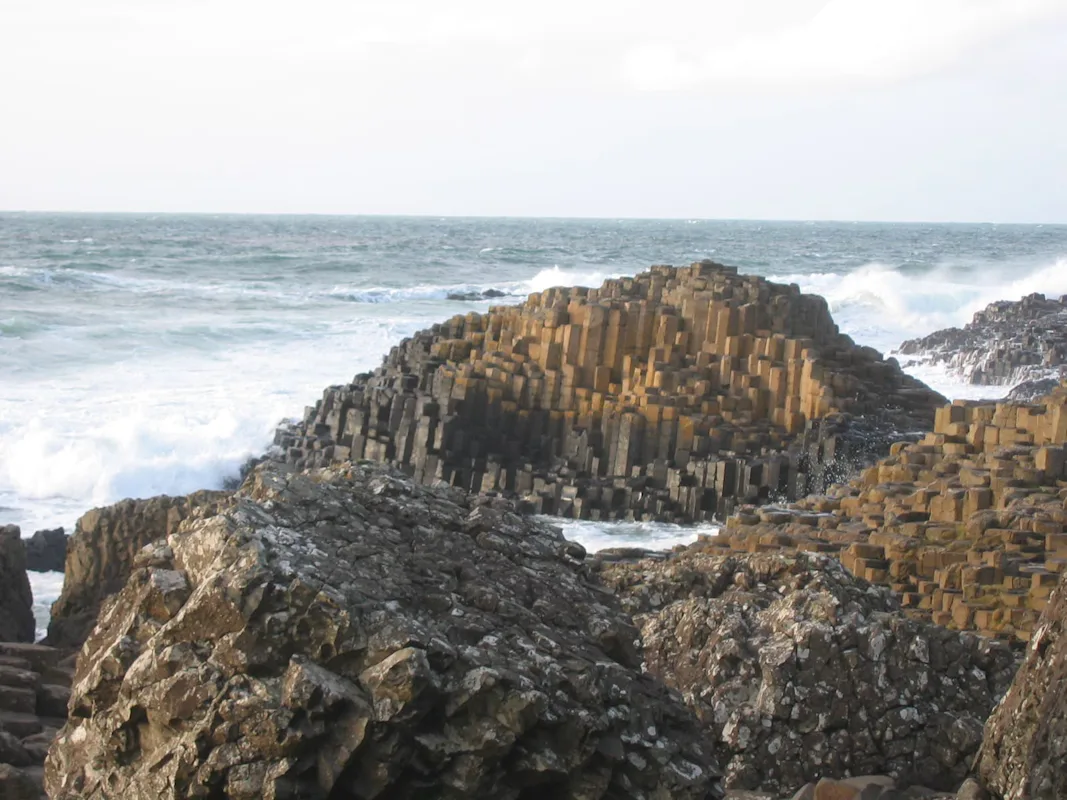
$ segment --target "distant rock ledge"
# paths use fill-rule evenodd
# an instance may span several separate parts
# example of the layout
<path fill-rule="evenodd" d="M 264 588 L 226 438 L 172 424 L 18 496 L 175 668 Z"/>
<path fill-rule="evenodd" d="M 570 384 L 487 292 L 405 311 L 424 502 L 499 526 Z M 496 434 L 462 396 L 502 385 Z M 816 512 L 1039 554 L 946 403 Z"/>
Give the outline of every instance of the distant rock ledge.
<path fill-rule="evenodd" d="M 455 317 L 400 343 L 375 372 L 358 376 L 347 386 L 330 387 L 300 423 L 280 429 L 275 439 L 285 461 L 301 467 L 364 459 L 393 464 L 424 484 L 440 481 L 474 492 L 499 493 L 519 499 L 527 511 L 584 519 L 694 521 L 726 516 L 737 503 L 796 498 L 823 488 L 876 459 L 911 431 L 927 430 L 944 398 L 902 372 L 896 363 L 838 333 L 824 299 L 707 261 L 680 268 L 659 265 L 635 277 L 606 281 L 600 289 L 554 288 L 531 296 L 523 303 Z"/>

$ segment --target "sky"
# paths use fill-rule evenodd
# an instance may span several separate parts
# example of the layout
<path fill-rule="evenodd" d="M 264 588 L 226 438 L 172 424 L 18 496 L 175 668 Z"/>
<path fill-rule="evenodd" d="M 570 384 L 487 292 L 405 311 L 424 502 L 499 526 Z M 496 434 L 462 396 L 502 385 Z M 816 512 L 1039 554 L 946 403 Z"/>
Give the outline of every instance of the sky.
<path fill-rule="evenodd" d="M 0 0 L 0 210 L 231 212 L 1028 222 L 1067 223 L 1067 0 L 510 0 L 302 0 L 93 0 Z"/>

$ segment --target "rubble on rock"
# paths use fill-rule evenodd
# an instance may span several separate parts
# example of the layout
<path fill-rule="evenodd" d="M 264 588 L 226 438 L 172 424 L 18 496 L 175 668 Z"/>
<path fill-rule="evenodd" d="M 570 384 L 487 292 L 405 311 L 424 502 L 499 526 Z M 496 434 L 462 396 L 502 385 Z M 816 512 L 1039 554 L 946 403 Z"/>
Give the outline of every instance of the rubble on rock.
<path fill-rule="evenodd" d="M 723 552 L 814 551 L 835 554 L 858 577 L 893 588 L 909 612 L 949 627 L 978 630 L 986 635 L 1027 640 L 1061 573 L 1067 569 L 1067 383 L 1036 404 L 956 402 L 939 410 L 934 430 L 917 444 L 896 444 L 891 455 L 850 483 L 782 508 L 745 509 L 730 519 L 719 541 Z"/>
<path fill-rule="evenodd" d="M 1067 575 L 1065 573 L 1035 629 L 1023 662 L 1006 696 L 986 724 L 984 739 L 975 769 L 985 786 L 1006 800 L 1061 800 L 1067 796 Z"/>
<path fill-rule="evenodd" d="M 1067 365 L 1067 295 L 1055 300 L 1046 299 L 1045 295 L 1036 293 L 1017 301 L 999 301 L 976 313 L 972 321 L 963 328 L 950 328 L 935 332 L 925 337 L 904 342 L 899 351 L 901 355 L 917 356 L 919 360 L 945 366 L 972 384 L 993 385 L 1009 385 L 1051 377 L 1059 378 Z"/>
<path fill-rule="evenodd" d="M 33 642 L 35 635 L 35 624 L 32 608 L 32 594 L 26 571 L 26 551 L 20 530 L 16 525 L 0 526 L 0 641 Z"/>
<path fill-rule="evenodd" d="M 889 591 L 851 576 L 837 561 L 817 553 L 721 556 L 700 543 L 658 559 L 601 561 L 598 571 L 605 585 L 616 592 L 641 629 L 647 670 L 681 692 L 702 722 L 721 759 L 727 787 L 788 794 L 809 782 L 852 775 L 886 774 L 901 782 L 954 791 L 964 778 L 982 737 L 982 723 L 1011 680 L 1016 661 L 1006 644 L 904 618 Z"/>
<path fill-rule="evenodd" d="M 0 797 L 4 800 L 43 800 L 43 767 L 48 748 L 66 718 L 74 656 L 45 646 L 22 643 L 0 643 Z"/>
<path fill-rule="evenodd" d="M 143 500 L 124 500 L 111 506 L 90 510 L 79 519 L 68 545 L 63 590 L 53 607 L 46 642 L 57 647 L 80 647 L 95 623 L 101 602 L 121 589 L 129 576 L 135 556 L 143 546 L 167 535 L 196 508 L 206 507 L 209 511 L 230 496 L 224 492 L 202 491 L 185 497 L 161 496 Z"/>
<path fill-rule="evenodd" d="M 282 798 L 531 798 L 718 798 L 722 795 L 711 750 L 695 720 L 677 696 L 641 671 L 636 631 L 614 597 L 586 580 L 583 550 L 541 522 L 517 516 L 506 501 L 471 497 L 445 487 L 425 488 L 382 466 L 367 464 L 300 473 L 276 463 L 259 467 L 224 509 L 195 516 L 141 552 L 125 588 L 106 603 L 79 659 L 68 721 L 49 752 L 45 779 L 52 800 L 126 797 L 132 800 L 193 797 Z"/>
<path fill-rule="evenodd" d="M 729 513 L 737 502 L 801 497 L 847 465 L 884 454 L 883 447 L 908 431 L 929 428 L 935 408 L 945 400 L 901 371 L 896 363 L 840 334 L 822 298 L 706 261 L 682 268 L 658 266 L 635 277 L 607 281 L 600 289 L 555 288 L 531 295 L 523 304 L 455 317 L 400 343 L 373 374 L 360 375 L 348 386 L 330 387 L 301 423 L 280 429 L 275 440 L 287 461 L 301 467 L 364 459 L 394 464 L 424 484 L 442 481 L 474 492 L 501 493 L 521 499 L 528 511 L 584 519 L 703 520 Z"/>

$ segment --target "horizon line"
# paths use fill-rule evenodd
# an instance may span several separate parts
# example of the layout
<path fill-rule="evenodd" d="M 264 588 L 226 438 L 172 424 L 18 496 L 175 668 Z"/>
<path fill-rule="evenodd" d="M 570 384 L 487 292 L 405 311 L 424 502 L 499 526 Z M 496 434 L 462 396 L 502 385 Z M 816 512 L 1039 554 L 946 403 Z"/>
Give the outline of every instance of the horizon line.
<path fill-rule="evenodd" d="M 690 216 L 629 216 L 625 215 L 583 216 L 484 214 L 377 213 L 341 212 L 188 211 L 70 210 L 42 209 L 0 209 L 0 214 L 23 215 L 105 216 L 193 216 L 216 217 L 296 217 L 408 219 L 481 220 L 537 220 L 602 222 L 611 221 L 766 223 L 784 223 L 807 224 L 814 223 L 851 224 L 934 225 L 969 225 L 1042 226 L 1065 227 L 1067 222 L 1010 222 L 987 220 L 864 219 L 846 219 L 829 217 L 809 218 L 710 217 Z"/>

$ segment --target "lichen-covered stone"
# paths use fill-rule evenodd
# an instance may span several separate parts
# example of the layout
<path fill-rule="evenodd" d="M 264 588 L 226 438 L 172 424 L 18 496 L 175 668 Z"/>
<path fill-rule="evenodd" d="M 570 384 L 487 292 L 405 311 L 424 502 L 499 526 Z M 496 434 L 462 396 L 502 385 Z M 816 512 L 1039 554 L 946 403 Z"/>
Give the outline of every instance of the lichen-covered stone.
<path fill-rule="evenodd" d="M 874 352 L 838 332 L 824 299 L 707 261 L 680 268 L 658 266 L 634 277 L 608 281 L 599 288 L 554 288 L 530 296 L 525 303 L 456 317 L 400 343 L 373 374 L 358 375 L 350 385 L 330 387 L 299 424 L 282 428 L 275 439 L 284 460 L 304 467 L 363 458 L 393 464 L 423 483 L 442 481 L 474 492 L 499 493 L 520 499 L 528 511 L 585 519 L 703 520 L 728 514 L 737 502 L 763 502 L 776 497 L 794 498 L 824 487 L 835 472 L 880 454 L 906 431 L 928 428 L 941 397 Z"/>
<path fill-rule="evenodd" d="M 1005 800 L 1061 800 L 1067 796 L 1067 574 L 1061 580 L 1033 633 L 1023 662 L 1009 691 L 987 723 L 981 751 L 976 763 L 976 771 L 986 787 Z"/>
<path fill-rule="evenodd" d="M 79 648 L 95 623 L 101 602 L 121 589 L 130 573 L 135 556 L 146 544 L 164 537 L 195 509 L 202 507 L 209 511 L 230 495 L 223 492 L 201 491 L 185 497 L 159 496 L 142 500 L 127 499 L 110 506 L 91 510 L 80 518 L 67 545 L 64 583 L 60 598 L 53 604 L 46 642 L 60 648 Z"/>
<path fill-rule="evenodd" d="M 49 753 L 45 781 L 52 800 L 157 800 L 193 797 L 268 798 L 494 798 L 516 800 L 539 798 L 720 798 L 721 791 L 711 748 L 678 696 L 640 670 L 638 635 L 614 598 L 587 580 L 582 549 L 545 524 L 517 516 L 502 499 L 489 503 L 446 488 L 426 489 L 380 466 L 357 464 L 301 474 L 274 463 L 259 467 L 220 514 L 194 517 L 142 552 L 122 592 L 107 601 L 78 661 L 69 720 Z"/>
<path fill-rule="evenodd" d="M 850 575 L 838 562 L 821 554 L 724 556 L 706 552 L 700 543 L 660 559 L 602 562 L 600 579 L 620 596 L 642 630 L 647 670 L 680 691 L 701 720 L 721 757 L 727 788 L 770 791 L 786 797 L 807 783 L 853 775 L 884 774 L 908 783 L 954 791 L 963 780 L 981 741 L 984 720 L 1011 680 L 1016 663 L 1010 649 L 1002 643 L 906 619 L 888 589 L 875 587 Z"/>

